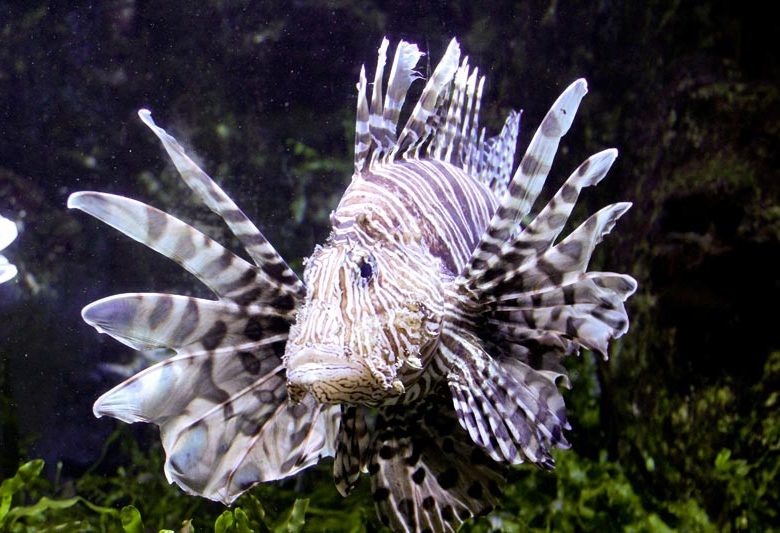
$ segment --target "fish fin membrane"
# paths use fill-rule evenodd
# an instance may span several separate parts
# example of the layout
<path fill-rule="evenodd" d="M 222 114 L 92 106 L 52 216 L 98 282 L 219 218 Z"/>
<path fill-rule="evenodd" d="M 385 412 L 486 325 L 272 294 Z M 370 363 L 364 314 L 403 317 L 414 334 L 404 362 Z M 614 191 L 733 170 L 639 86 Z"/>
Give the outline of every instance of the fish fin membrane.
<path fill-rule="evenodd" d="M 149 110 L 141 109 L 138 113 L 141 119 L 159 139 L 184 181 L 209 208 L 223 219 L 233 233 L 237 237 L 259 269 L 258 276 L 262 283 L 272 286 L 283 293 L 301 297 L 305 291 L 303 284 L 297 276 L 258 229 L 227 194 L 199 167 L 194 163 L 174 137 L 155 124 Z"/>
<path fill-rule="evenodd" d="M 292 310 L 298 297 L 280 290 L 277 283 L 263 276 L 259 268 L 244 260 L 198 230 L 176 218 L 144 203 L 121 196 L 96 192 L 79 192 L 71 195 L 68 200 L 68 207 L 82 210 L 177 263 L 203 283 L 220 298 L 230 299 L 245 305 L 257 302 L 271 303 L 281 309 Z"/>
<path fill-rule="evenodd" d="M 228 300 L 218 301 L 168 294 L 142 293 L 132 293 L 111 296 L 97 301 L 85 307 L 82 312 L 83 319 L 98 330 L 135 349 L 144 350 L 163 347 L 176 350 L 212 350 L 251 343 L 271 347 L 277 351 L 283 352 L 289 326 L 289 318 L 269 305 L 255 305 L 243 306 Z"/>
<path fill-rule="evenodd" d="M 388 406 L 380 409 L 376 422 L 376 435 L 368 468 L 371 479 L 372 495 L 383 523 L 396 531 L 457 531 L 462 522 L 472 516 L 484 514 L 492 510 L 500 499 L 505 476 L 505 467 L 488 459 L 487 455 L 464 434 L 451 407 L 446 390 L 440 390 L 417 404 Z"/>
<path fill-rule="evenodd" d="M 310 398 L 295 406 L 287 401 L 285 372 L 281 361 L 285 336 L 257 341 L 247 339 L 242 343 L 204 350 L 200 341 L 190 349 L 180 349 L 178 354 L 135 375 L 100 397 L 93 406 L 96 416 L 108 415 L 126 422 L 150 422 L 159 425 L 166 456 L 165 473 L 168 480 L 177 484 L 188 493 L 205 497 L 228 505 L 254 484 L 290 476 L 334 453 L 335 432 L 339 415 L 337 408 L 316 405 Z"/>
<path fill-rule="evenodd" d="M 556 243 L 568 221 L 582 188 L 599 184 L 617 158 L 617 150 L 609 149 L 590 156 L 573 172 L 547 204 L 525 226 L 516 224 L 517 218 L 526 214 L 538 193 L 531 184 L 523 190 L 514 186 L 514 178 L 504 199 L 459 279 L 470 299 L 480 306 L 481 327 L 486 329 L 478 334 L 496 358 L 512 356 L 539 369 L 563 373 L 558 359 L 576 353 L 581 345 L 607 356 L 609 341 L 625 334 L 629 323 L 624 303 L 637 288 L 636 282 L 629 276 L 614 273 L 588 272 L 587 268 L 596 245 L 611 231 L 617 221 L 630 207 L 631 203 L 616 203 L 598 211 L 567 236 Z M 531 145 L 518 173 L 526 183 L 535 179 L 540 188 L 549 168 L 561 137 L 567 130 L 587 86 L 578 81 L 571 85 L 557 101 L 545 118 Z M 545 360 L 542 367 L 532 363 Z"/>
<path fill-rule="evenodd" d="M 288 402 L 282 357 L 294 310 L 305 291 L 302 283 L 231 199 L 188 157 L 177 141 L 154 123 L 149 112 L 142 109 L 139 115 L 160 139 L 186 183 L 207 206 L 220 216 L 236 235 L 255 264 L 247 262 L 191 226 L 155 208 L 127 198 L 94 192 L 79 192 L 70 196 L 67 206 L 83 210 L 178 263 L 205 284 L 220 298 L 216 301 L 166 294 L 123 294 L 99 300 L 83 309 L 83 318 L 95 328 L 136 349 L 169 348 L 177 354 L 133 376 L 100 397 L 93 408 L 96 416 L 108 415 L 126 422 L 150 422 L 159 425 L 166 454 L 165 472 L 168 480 L 181 486 L 185 491 L 229 504 L 255 483 L 287 477 L 333 454 L 340 413 L 338 408 L 317 405 L 310 399 L 295 405 Z"/>
<path fill-rule="evenodd" d="M 499 199 L 507 189 L 512 172 L 521 113 L 511 112 L 500 135 L 485 139 L 485 130 L 479 128 L 479 115 L 485 80 L 476 67 L 470 67 L 467 56 L 461 59 L 460 47 L 456 39 L 451 40 L 444 54 L 424 88 L 400 134 L 398 123 L 410 85 L 421 76 L 413 69 L 423 55 L 415 45 L 401 40 L 396 49 L 384 98 L 382 98 L 389 40 L 384 39 L 379 49 L 372 91 L 369 96 L 365 67 L 361 68 L 358 84 L 357 113 L 355 132 L 355 174 L 359 175 L 369 172 L 375 164 L 390 164 L 398 159 L 433 159 L 446 162 L 464 170 L 491 190 Z"/>
<path fill-rule="evenodd" d="M 487 268 L 485 264 L 516 231 L 517 224 L 528 214 L 544 184 L 553 162 L 561 138 L 568 132 L 580 103 L 587 91 L 587 84 L 583 78 L 571 84 L 556 100 L 534 135 L 525 154 L 501 198 L 499 205 L 475 249 L 463 274 L 465 278 L 470 279 L 478 276 Z"/>
<path fill-rule="evenodd" d="M 347 496 L 358 482 L 361 473 L 366 472 L 368 457 L 367 457 L 370 440 L 370 430 L 367 422 L 367 412 L 365 407 L 353 405 L 342 405 L 341 410 L 340 424 L 337 439 L 333 473 L 336 486 L 342 496 Z"/>
<path fill-rule="evenodd" d="M 570 428 L 566 419 L 564 400 L 555 383 L 560 374 L 552 371 L 540 371 L 517 359 L 496 360 L 483 349 L 480 340 L 466 332 L 450 330 L 443 339 L 441 352 L 449 370 L 447 380 L 459 423 L 471 437 L 493 460 L 517 464 L 527 461 L 552 469 L 553 461 L 549 451 L 554 447 L 569 448 L 562 430 Z"/>
<path fill-rule="evenodd" d="M 571 340 L 606 357 L 610 340 L 618 338 L 627 332 L 629 323 L 624 301 L 636 290 L 636 282 L 630 276 L 611 273 L 587 272 L 587 267 L 596 245 L 612 228 L 619 217 L 631 206 L 627 203 L 618 203 L 607 207 L 594 214 L 558 244 L 534 253 L 529 252 L 529 242 L 520 235 L 505 245 L 491 262 L 492 266 L 477 277 L 465 282 L 485 306 L 483 314 L 488 331 L 496 333 L 509 342 L 521 342 L 525 339 L 540 338 L 547 333 L 560 337 L 562 345 Z"/>

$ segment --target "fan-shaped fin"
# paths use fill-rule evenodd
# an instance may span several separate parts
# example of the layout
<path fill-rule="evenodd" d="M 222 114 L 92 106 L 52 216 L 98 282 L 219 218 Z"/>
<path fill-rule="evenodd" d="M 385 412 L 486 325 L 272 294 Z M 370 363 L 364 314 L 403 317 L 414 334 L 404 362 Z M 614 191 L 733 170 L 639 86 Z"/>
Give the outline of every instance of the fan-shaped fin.
<path fill-rule="evenodd" d="M 280 309 L 293 309 L 294 298 L 281 295 L 259 275 L 258 268 L 234 254 L 212 239 L 184 222 L 155 208 L 129 198 L 97 192 L 79 192 L 71 195 L 68 200 L 68 207 L 79 209 L 97 218 L 135 240 L 171 259 L 195 276 L 221 298 L 229 298 L 243 304 L 258 302 L 271 302 Z"/>
<path fill-rule="evenodd" d="M 471 290 L 477 291 L 489 302 L 503 294 L 513 292 L 537 291 L 541 289 L 566 285 L 575 282 L 587 267 L 594 249 L 604 236 L 610 232 L 619 217 L 631 207 L 631 203 L 617 203 L 604 208 L 590 217 L 561 242 L 541 253 L 530 256 L 527 250 L 528 246 L 519 236 L 501 248 L 496 258 L 490 260 L 494 265 L 490 270 L 486 270 L 471 280 L 464 280 Z"/>
<path fill-rule="evenodd" d="M 223 346 L 234 345 L 253 341 L 274 339 L 278 342 L 285 342 L 289 326 L 289 318 L 281 315 L 271 306 L 265 305 L 241 306 L 229 301 L 215 301 L 168 294 L 132 293 L 111 296 L 94 302 L 83 309 L 82 316 L 85 321 L 100 331 L 106 333 L 125 344 L 139 350 L 163 347 L 177 349 L 198 344 L 205 349 L 212 350 Z"/>
<path fill-rule="evenodd" d="M 492 288 L 496 280 L 503 272 L 507 263 L 518 267 L 526 261 L 543 253 L 552 245 L 566 224 L 582 188 L 588 186 L 596 185 L 606 174 L 617 156 L 617 150 L 609 149 L 592 156 L 580 165 L 538 215 L 514 238 L 502 246 L 501 253 L 489 257 L 484 263 L 484 271 L 478 276 L 479 284 L 472 284 L 472 288 L 486 291 Z"/>
<path fill-rule="evenodd" d="M 628 316 L 623 302 L 635 291 L 636 282 L 628 276 L 609 273 L 582 273 L 570 284 L 521 293 L 505 293 L 500 296 L 488 315 L 487 322 L 491 337 L 495 336 L 509 343 L 519 343 L 531 346 L 535 344 L 558 348 L 562 356 L 572 353 L 570 342 L 574 342 L 606 355 L 608 341 L 623 335 L 628 329 Z"/>
<path fill-rule="evenodd" d="M 525 242 L 527 247 L 541 252 L 550 247 L 563 229 L 568 220 L 582 188 L 597 185 L 606 175 L 617 157 L 618 153 L 616 149 L 608 149 L 593 155 L 583 162 L 572 174 L 554 196 L 542 210 L 520 234 L 516 239 L 517 243 Z"/>
<path fill-rule="evenodd" d="M 554 446 L 565 448 L 569 446 L 562 432 L 569 427 L 566 419 L 564 402 L 555 382 L 558 375 L 551 372 L 540 372 L 519 361 L 506 360 L 499 363 L 486 353 L 477 338 L 465 331 L 448 327 L 444 332 L 441 351 L 444 366 L 449 369 L 447 378 L 459 422 L 475 442 L 494 460 L 516 464 L 528 460 L 546 468 L 554 465 L 549 449 Z"/>
<path fill-rule="evenodd" d="M 515 231 L 516 223 L 528 214 L 545 181 L 550 169 L 561 138 L 568 132 L 581 100 L 587 92 L 587 85 L 584 79 L 576 81 L 563 92 L 551 107 L 534 136 L 499 205 L 480 241 L 473 253 L 470 261 L 463 274 L 468 279 L 478 277 L 485 270 L 488 259 L 499 251 L 502 245 Z"/>
<path fill-rule="evenodd" d="M 261 340 L 217 348 L 213 350 L 184 351 L 137 374 L 100 397 L 93 406 L 96 416 L 108 415 L 129 423 L 141 421 L 159 424 L 166 455 L 165 476 L 189 492 L 228 504 L 254 484 L 291 475 L 315 463 L 322 457 L 332 455 L 338 416 L 337 409 L 317 406 L 310 400 L 294 406 L 287 401 L 285 373 L 281 360 L 285 338 L 270 337 Z"/>
<path fill-rule="evenodd" d="M 160 140 L 183 179 L 208 207 L 222 218 L 241 242 L 249 255 L 258 266 L 260 281 L 275 288 L 283 293 L 301 297 L 306 289 L 297 276 L 287 265 L 283 259 L 257 228 L 222 189 L 202 170 L 194 163 L 174 137 L 155 124 L 148 110 L 142 109 L 138 112 L 140 118 L 154 133 Z"/>
<path fill-rule="evenodd" d="M 607 206 L 590 217 L 562 241 L 539 256 L 527 261 L 517 269 L 506 272 L 497 285 L 495 290 L 503 292 L 508 288 L 515 290 L 520 287 L 524 288 L 537 288 L 566 285 L 572 283 L 587 267 L 594 249 L 604 236 L 610 232 L 619 218 L 632 206 L 624 202 Z"/>
<path fill-rule="evenodd" d="M 225 420 L 222 406 L 216 406 L 196 420 L 181 415 L 161 424 L 161 436 L 166 453 L 165 473 L 168 480 L 176 483 L 188 492 L 229 505 L 242 494 L 257 483 L 276 480 L 293 475 L 334 454 L 335 429 L 338 425 L 338 406 L 324 406 L 307 397 L 299 404 L 294 405 L 282 400 L 266 421 L 262 421 L 250 410 L 257 405 L 247 401 L 241 414 Z"/>

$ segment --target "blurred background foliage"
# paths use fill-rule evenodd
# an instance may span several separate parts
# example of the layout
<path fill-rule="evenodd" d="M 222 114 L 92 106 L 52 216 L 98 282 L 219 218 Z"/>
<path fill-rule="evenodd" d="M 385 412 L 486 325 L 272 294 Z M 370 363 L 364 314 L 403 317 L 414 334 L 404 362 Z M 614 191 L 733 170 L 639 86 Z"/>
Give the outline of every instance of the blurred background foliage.
<path fill-rule="evenodd" d="M 201 288 L 177 268 L 93 220 L 65 210 L 65 199 L 74 191 L 92 189 L 135 197 L 190 221 L 219 240 L 235 244 L 219 221 L 194 201 L 135 112 L 145 106 L 191 150 L 295 267 L 328 234 L 328 216 L 349 180 L 356 82 L 361 62 L 372 68 L 381 36 L 418 42 L 427 53 L 420 70 L 426 75 L 453 35 L 488 77 L 482 120 L 496 132 L 509 109 L 524 109 L 520 146 L 524 148 L 553 98 L 573 79 L 585 75 L 591 88 L 552 172 L 553 189 L 588 154 L 615 145 L 622 153 L 606 182 L 583 196 L 579 216 L 620 199 L 635 205 L 596 255 L 594 267 L 634 274 L 641 288 L 630 304 L 632 332 L 614 345 L 609 363 L 587 355 L 570 362 L 574 388 L 567 393 L 573 449 L 558 454 L 554 473 L 517 468 L 501 509 L 466 526 L 464 530 L 645 531 L 765 531 L 778 527 L 780 448 L 780 344 L 777 330 L 780 260 L 779 102 L 777 46 L 778 20 L 747 2 L 555 2 L 381 2 L 374 0 L 263 2 L 208 0 L 57 2 L 0 0 L 0 213 L 18 222 L 21 238 L 4 253 L 19 267 L 20 277 L 0 289 L 0 530 L 50 529 L 92 531 L 285 531 L 372 530 L 378 527 L 365 485 L 345 500 L 337 496 L 326 464 L 290 481 L 259 487 L 239 500 L 234 510 L 184 495 L 163 480 L 160 450 L 154 428 L 122 427 L 91 417 L 91 402 L 119 379 L 116 369 L 139 364 L 135 354 L 80 323 L 79 310 L 92 300 L 120 292 L 151 290 L 203 295 Z"/>

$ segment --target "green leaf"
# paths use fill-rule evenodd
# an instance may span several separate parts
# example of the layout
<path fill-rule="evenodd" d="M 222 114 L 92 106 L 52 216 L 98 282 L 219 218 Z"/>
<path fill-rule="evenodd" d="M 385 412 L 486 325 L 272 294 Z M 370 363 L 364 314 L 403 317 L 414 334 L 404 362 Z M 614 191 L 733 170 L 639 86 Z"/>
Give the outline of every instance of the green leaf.
<path fill-rule="evenodd" d="M 286 518 L 275 527 L 273 529 L 274 533 L 297 533 L 301 531 L 305 523 L 305 514 L 309 504 L 309 499 L 297 499 L 289 512 Z"/>
<path fill-rule="evenodd" d="M 144 533 L 144 528 L 140 512 L 133 506 L 129 505 L 122 508 L 120 512 L 120 517 L 123 529 L 127 533 Z"/>
<path fill-rule="evenodd" d="M 4 524 L 6 518 L 9 514 L 11 508 L 12 498 L 14 494 L 23 488 L 31 481 L 38 477 L 44 466 L 44 460 L 37 459 L 28 462 L 20 466 L 14 477 L 4 480 L 0 486 L 0 527 Z"/>
<path fill-rule="evenodd" d="M 237 508 L 234 510 L 235 526 L 234 530 L 238 533 L 255 533 L 249 526 L 249 520 L 245 512 L 241 508 Z"/>
<path fill-rule="evenodd" d="M 219 516 L 215 522 L 214 527 L 214 533 L 227 533 L 232 531 L 232 527 L 234 523 L 234 518 L 233 514 L 230 510 L 226 510 Z"/>
<path fill-rule="evenodd" d="M 13 495 L 30 482 L 38 477 L 44 466 L 44 460 L 37 459 L 28 462 L 20 466 L 14 477 L 4 480 L 0 486 L 0 496 L 4 497 Z"/>
<path fill-rule="evenodd" d="M 728 464 L 731 456 L 731 451 L 728 449 L 722 449 L 718 454 L 715 461 L 715 466 L 717 470 L 725 470 L 728 468 Z"/>
<path fill-rule="evenodd" d="M 97 506 L 77 496 L 72 498 L 60 500 L 53 500 L 47 497 L 43 497 L 36 503 L 30 506 L 16 507 L 12 508 L 0 522 L 1 525 L 10 529 L 11 524 L 22 518 L 36 518 L 39 520 L 44 520 L 44 514 L 50 511 L 55 511 L 68 509 L 79 503 L 83 504 L 91 510 L 104 515 L 116 516 L 117 513 L 115 509 Z M 143 533 L 142 529 L 138 530 L 132 530 L 132 533 Z"/>

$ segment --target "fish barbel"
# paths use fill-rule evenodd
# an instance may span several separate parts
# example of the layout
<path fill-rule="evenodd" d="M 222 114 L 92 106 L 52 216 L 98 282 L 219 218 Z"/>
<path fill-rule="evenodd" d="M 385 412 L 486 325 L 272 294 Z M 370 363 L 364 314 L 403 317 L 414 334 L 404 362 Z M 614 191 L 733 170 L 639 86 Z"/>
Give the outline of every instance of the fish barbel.
<path fill-rule="evenodd" d="M 541 210 L 531 211 L 548 175 L 560 141 L 570 127 L 588 85 L 581 79 L 573 82 L 551 106 L 516 169 L 513 163 L 521 114 L 512 111 L 498 136 L 488 137 L 478 121 L 485 78 L 462 57 L 458 42 L 453 38 L 402 128 L 397 126 L 409 87 L 420 76 L 414 69 L 423 54 L 414 43 L 398 42 L 387 81 L 385 77 L 389 41 L 381 42 L 371 92 L 364 67 L 358 83 L 354 170 L 351 182 L 331 216 L 332 234 L 306 261 L 302 282 L 228 195 L 186 155 L 185 150 L 142 109 L 139 117 L 157 135 L 188 187 L 231 228 L 253 262 L 244 260 L 186 223 L 138 201 L 95 191 L 72 194 L 67 205 L 83 210 L 178 263 L 213 291 L 215 300 L 165 294 L 139 293 L 110 296 L 86 306 L 81 314 L 88 323 L 136 350 L 169 348 L 177 354 L 134 375 L 96 400 L 94 414 L 158 424 L 166 455 L 165 475 L 187 492 L 229 504 L 255 484 L 292 475 L 326 457 L 333 457 L 335 485 L 345 496 L 366 473 L 383 523 L 398 531 L 452 531 L 470 516 L 486 512 L 499 503 L 506 465 L 530 462 L 551 469 L 553 447 L 569 447 L 563 431 L 569 428 L 558 384 L 569 385 L 562 359 L 585 348 L 607 356 L 609 341 L 626 333 L 629 323 L 624 303 L 637 287 L 628 275 L 587 270 L 594 248 L 631 204 L 618 202 L 599 211 L 559 240 L 582 188 L 599 183 L 618 155 L 612 148 L 585 159 Z"/>

